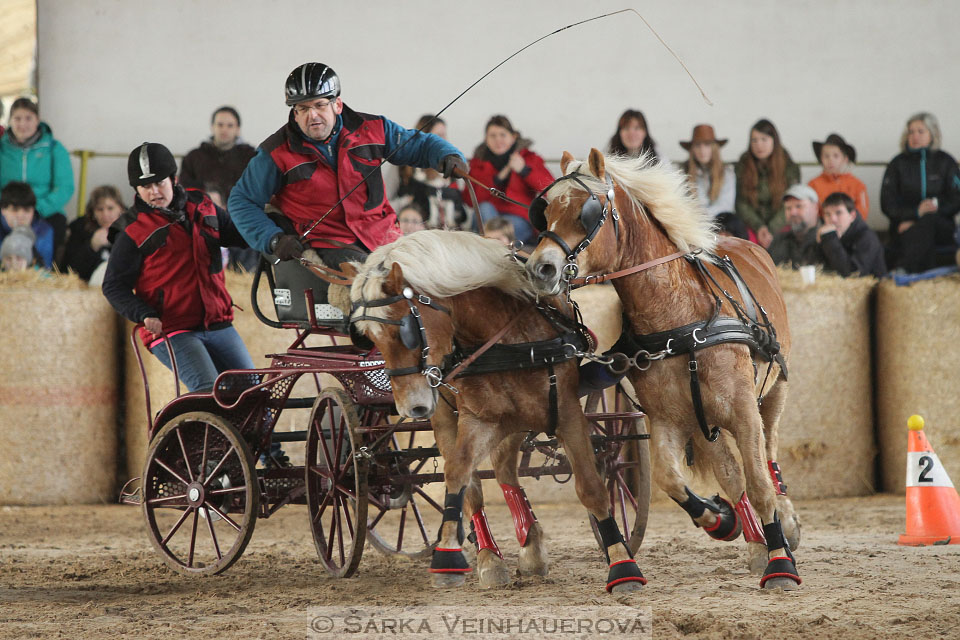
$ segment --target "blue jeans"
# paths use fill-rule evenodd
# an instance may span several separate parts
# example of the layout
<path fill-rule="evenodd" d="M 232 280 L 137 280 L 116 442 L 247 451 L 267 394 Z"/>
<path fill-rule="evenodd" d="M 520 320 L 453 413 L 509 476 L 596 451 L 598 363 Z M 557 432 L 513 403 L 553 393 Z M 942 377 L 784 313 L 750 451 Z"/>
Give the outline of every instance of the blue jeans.
<path fill-rule="evenodd" d="M 211 390 L 219 373 L 233 369 L 254 369 L 254 364 L 241 338 L 233 326 L 211 331 L 193 331 L 177 334 L 169 339 L 176 358 L 179 377 L 189 391 Z M 167 368 L 172 370 L 166 343 L 162 342 L 149 349 Z"/>
<path fill-rule="evenodd" d="M 493 203 L 489 201 L 479 203 L 479 215 L 484 223 L 497 217 L 503 217 L 509 222 L 513 228 L 516 239 L 524 244 L 534 244 L 537 237 L 537 233 L 527 219 L 521 217 L 513 214 L 503 213 L 498 210 Z"/>

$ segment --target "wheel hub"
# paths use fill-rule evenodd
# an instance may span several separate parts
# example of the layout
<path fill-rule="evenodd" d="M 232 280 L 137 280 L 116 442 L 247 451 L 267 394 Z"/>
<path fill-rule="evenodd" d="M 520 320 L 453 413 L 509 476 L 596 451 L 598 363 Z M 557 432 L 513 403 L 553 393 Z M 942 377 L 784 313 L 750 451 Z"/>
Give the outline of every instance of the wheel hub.
<path fill-rule="evenodd" d="M 188 485 L 186 492 L 188 503 L 191 507 L 197 507 L 203 504 L 205 496 L 204 488 L 202 484 L 195 482 Z"/>

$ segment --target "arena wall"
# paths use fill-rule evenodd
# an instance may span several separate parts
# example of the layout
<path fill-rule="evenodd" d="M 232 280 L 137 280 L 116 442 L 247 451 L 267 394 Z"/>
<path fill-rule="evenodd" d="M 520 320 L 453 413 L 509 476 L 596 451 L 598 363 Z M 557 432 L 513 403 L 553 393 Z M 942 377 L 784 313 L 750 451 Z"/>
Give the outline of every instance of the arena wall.
<path fill-rule="evenodd" d="M 605 147 L 619 114 L 627 107 L 643 109 L 661 151 L 674 161 L 686 155 L 679 146 L 697 122 L 709 122 L 729 141 L 724 158 L 734 161 L 747 145 L 749 126 L 761 116 L 774 120 L 796 161 L 814 162 L 811 141 L 837 130 L 856 146 L 860 161 L 887 162 L 895 153 L 906 116 L 923 109 L 941 116 L 946 149 L 960 154 L 960 122 L 952 116 L 960 99 L 960 86 L 950 80 L 960 47 L 954 28 L 960 21 L 960 4 L 948 0 L 884 3 L 867 0 L 798 0 L 789 4 L 750 0 L 722 3 L 695 0 L 681 3 L 639 4 L 644 16 L 690 68 L 715 106 L 708 105 L 680 66 L 634 14 L 621 14 L 568 30 L 530 48 L 482 82 L 446 113 L 451 141 L 469 155 L 481 139 L 483 124 L 492 113 L 506 113 L 545 158 L 559 158 L 564 148 L 583 156 L 591 146 Z M 125 153 L 145 139 L 163 142 L 180 155 L 207 136 L 210 111 L 222 104 L 236 105 L 243 117 L 243 136 L 255 145 L 284 123 L 287 111 L 280 96 L 288 70 L 309 59 L 328 62 L 341 74 L 345 100 L 357 110 L 381 113 L 410 126 L 425 112 L 435 112 L 510 53 L 559 27 L 630 4 L 612 0 L 586 4 L 569 0 L 525 2 L 439 3 L 426 1 L 349 3 L 246 0 L 224 3 L 184 0 L 155 3 L 97 0 L 70 2 L 38 0 L 39 88 L 43 116 L 68 148 Z M 126 184 L 123 159 L 93 158 L 87 184 Z M 887 226 L 879 212 L 880 167 L 861 167 L 856 171 L 867 183 L 874 212 L 868 222 L 879 229 Z M 804 167 L 805 181 L 819 173 L 817 167 Z"/>

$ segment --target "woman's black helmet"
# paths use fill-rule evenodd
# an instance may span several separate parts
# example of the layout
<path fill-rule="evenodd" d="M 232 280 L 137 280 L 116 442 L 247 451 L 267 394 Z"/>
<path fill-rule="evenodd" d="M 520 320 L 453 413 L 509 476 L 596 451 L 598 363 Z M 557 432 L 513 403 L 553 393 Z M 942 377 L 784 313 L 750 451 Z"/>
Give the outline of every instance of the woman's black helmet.
<path fill-rule="evenodd" d="M 285 84 L 285 98 L 287 107 L 301 102 L 323 98 L 334 98 L 340 96 L 341 89 L 339 78 L 332 68 L 322 63 L 308 62 L 297 67 L 289 74 Z"/>

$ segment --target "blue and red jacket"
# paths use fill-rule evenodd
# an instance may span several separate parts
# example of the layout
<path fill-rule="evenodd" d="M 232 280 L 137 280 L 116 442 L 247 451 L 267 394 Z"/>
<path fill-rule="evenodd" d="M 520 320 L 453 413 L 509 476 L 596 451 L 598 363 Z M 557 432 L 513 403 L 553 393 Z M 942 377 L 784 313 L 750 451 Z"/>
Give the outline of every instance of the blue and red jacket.
<path fill-rule="evenodd" d="M 322 240 L 330 239 L 349 244 L 359 241 L 370 250 L 400 237 L 395 214 L 387 199 L 379 162 L 388 155 L 392 164 L 437 168 L 445 156 L 453 154 L 464 156 L 454 146 L 437 136 L 405 129 L 384 117 L 356 112 L 345 105 L 330 140 L 318 142 L 303 135 L 291 112 L 287 124 L 263 142 L 230 194 L 228 209 L 238 228 L 252 248 L 267 252 L 270 239 L 283 230 L 264 214 L 264 206 L 271 201 L 292 224 L 295 232 L 301 234 L 322 216 L 345 194 L 358 183 L 364 182 L 311 231 L 308 239 L 313 247 L 330 247 Z"/>
<path fill-rule="evenodd" d="M 246 246 L 224 210 L 217 208 L 203 192 L 177 186 L 169 210 L 154 209 L 137 196 L 132 208 L 110 227 L 109 237 L 113 246 L 102 285 L 103 293 L 114 308 L 130 321 L 138 323 L 149 317 L 159 318 L 167 335 L 186 330 L 214 330 L 229 326 L 233 320 L 232 300 L 225 286 L 220 246 Z M 148 346 L 159 337 L 141 328 L 141 339 Z"/>

